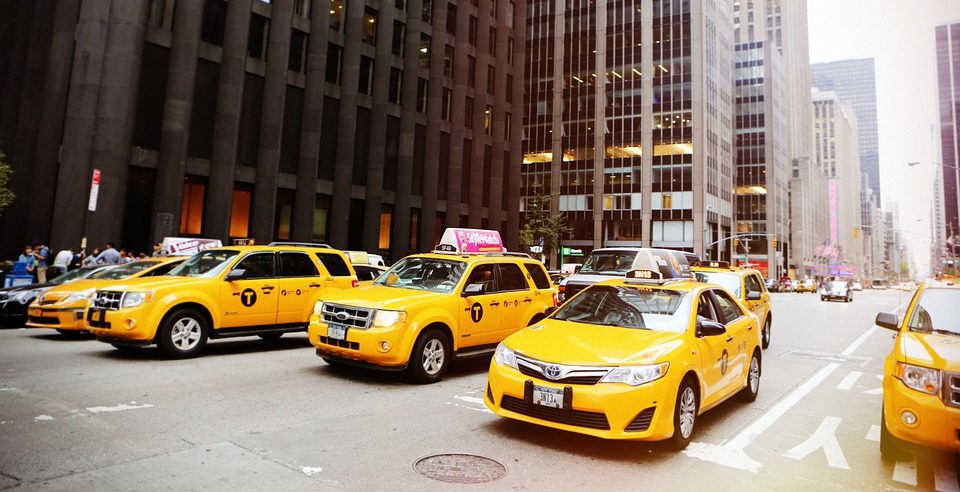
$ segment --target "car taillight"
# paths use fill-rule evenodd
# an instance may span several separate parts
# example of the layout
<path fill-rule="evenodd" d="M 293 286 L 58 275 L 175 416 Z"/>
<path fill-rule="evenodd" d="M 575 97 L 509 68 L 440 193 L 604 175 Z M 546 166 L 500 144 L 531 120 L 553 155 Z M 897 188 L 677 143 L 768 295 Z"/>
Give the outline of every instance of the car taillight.
<path fill-rule="evenodd" d="M 559 298 L 557 293 L 553 293 L 553 306 L 556 307 L 559 305 Z"/>
<path fill-rule="evenodd" d="M 355 279 L 353 280 L 352 281 L 352 287 L 358 287 L 359 285 L 359 281 Z"/>

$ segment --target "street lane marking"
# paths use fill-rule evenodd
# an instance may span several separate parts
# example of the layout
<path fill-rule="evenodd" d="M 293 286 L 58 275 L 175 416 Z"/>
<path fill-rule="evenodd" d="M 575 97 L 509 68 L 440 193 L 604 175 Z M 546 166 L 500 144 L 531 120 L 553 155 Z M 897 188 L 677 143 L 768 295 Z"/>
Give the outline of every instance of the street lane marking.
<path fill-rule="evenodd" d="M 880 442 L 880 426 L 876 425 L 872 425 L 869 430 L 865 438 L 867 440 L 876 442 Z"/>
<path fill-rule="evenodd" d="M 300 466 L 300 471 L 306 475 L 309 476 L 322 472 L 322 467 L 316 467 Z"/>
<path fill-rule="evenodd" d="M 861 393 L 871 395 L 882 395 L 882 386 L 881 388 L 877 388 L 869 390 L 865 390 Z"/>
<path fill-rule="evenodd" d="M 875 325 L 866 331 L 842 352 L 841 355 L 847 356 L 852 355 L 867 338 L 875 332 L 879 328 Z"/>
<path fill-rule="evenodd" d="M 784 456 L 798 460 L 802 460 L 818 449 L 823 449 L 829 466 L 835 468 L 849 470 L 849 466 L 844 454 L 835 435 L 837 429 L 842 421 L 842 419 L 836 417 L 828 416 L 824 418 L 821 424 L 807 440 L 785 453 Z"/>
<path fill-rule="evenodd" d="M 957 471 L 941 465 L 935 469 L 935 490 L 938 492 L 960 492 L 960 482 L 958 484 Z"/>
<path fill-rule="evenodd" d="M 841 382 L 837 387 L 837 389 L 842 390 L 850 390 L 862 374 L 862 372 L 858 371 L 851 371 Z"/>
<path fill-rule="evenodd" d="M 51 421 L 55 420 L 55 418 L 51 416 L 47 415 L 41 415 L 34 417 L 34 422 L 46 421 Z"/>
<path fill-rule="evenodd" d="M 918 484 L 917 477 L 917 462 L 915 461 L 906 462 L 898 461 L 896 462 L 892 479 L 897 482 L 915 486 Z"/>
<path fill-rule="evenodd" d="M 92 413 L 104 413 L 124 411 L 128 410 L 149 408 L 154 406 L 150 404 L 137 405 L 136 402 L 130 402 L 130 405 L 125 404 L 121 404 L 110 407 L 101 406 L 95 407 L 87 407 L 86 410 Z"/>

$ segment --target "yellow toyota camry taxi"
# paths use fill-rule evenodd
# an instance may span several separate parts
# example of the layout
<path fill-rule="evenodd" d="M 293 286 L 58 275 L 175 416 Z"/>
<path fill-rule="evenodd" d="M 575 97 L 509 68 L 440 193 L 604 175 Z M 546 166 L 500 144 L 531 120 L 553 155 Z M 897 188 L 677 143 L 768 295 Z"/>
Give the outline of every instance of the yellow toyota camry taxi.
<path fill-rule="evenodd" d="M 885 360 L 884 370 L 880 446 L 882 457 L 895 458 L 917 446 L 941 449 L 960 454 L 960 308 L 960 285 L 957 279 L 944 279 L 921 285 L 914 295 L 905 314 L 903 322 L 899 323 L 896 313 L 879 313 L 875 324 L 897 332 L 892 351 Z"/>
<path fill-rule="evenodd" d="M 633 270 L 626 277 L 593 285 L 570 299 L 547 318 L 505 339 L 498 347 L 491 363 L 484 402 L 497 415 L 530 423 L 609 439 L 668 440 L 678 449 L 685 447 L 691 439 L 699 415 L 735 395 L 752 402 L 758 394 L 761 371 L 761 355 L 758 319 L 720 286 L 686 279 L 659 280 L 661 273 L 650 270 Z"/>
<path fill-rule="evenodd" d="M 464 231 L 489 235 L 490 248 L 468 248 L 466 244 L 443 244 L 436 252 L 409 256 L 399 261 L 370 285 L 328 296 L 317 303 L 309 328 L 309 338 L 319 356 L 329 363 L 398 371 L 407 370 L 414 380 L 426 383 L 439 381 L 453 358 L 491 353 L 506 336 L 544 317 L 548 309 L 556 305 L 556 295 L 543 264 L 524 254 L 503 252 L 499 234 L 494 231 L 459 229 Z"/>
<path fill-rule="evenodd" d="M 762 345 L 764 349 L 768 348 L 771 340 L 773 315 L 770 300 L 770 296 L 763 281 L 761 273 L 754 269 L 741 269 L 731 268 L 728 262 L 722 261 L 700 261 L 691 268 L 698 278 L 702 281 L 721 285 L 731 293 L 745 306 L 755 314 L 761 323 L 762 329 L 761 333 Z"/>
<path fill-rule="evenodd" d="M 314 305 L 318 298 L 337 290 L 353 288 L 357 285 L 357 278 L 344 253 L 322 245 L 287 244 L 278 243 L 265 246 L 240 246 L 209 249 L 192 256 L 162 278 L 138 279 L 112 285 L 97 291 L 86 314 L 85 325 L 101 341 L 109 343 L 120 349 L 156 344 L 167 357 L 181 358 L 199 355 L 209 338 L 217 338 L 256 335 L 266 339 L 278 339 L 283 333 L 305 330 Z"/>
<path fill-rule="evenodd" d="M 49 290 L 35 300 L 28 308 L 27 326 L 54 329 L 64 334 L 77 333 L 86 329 L 83 320 L 84 312 L 97 289 L 115 282 L 132 279 L 160 276 L 165 274 L 186 258 L 180 257 L 163 257 L 136 261 L 126 264 L 105 268 L 86 278 L 58 286 Z"/>

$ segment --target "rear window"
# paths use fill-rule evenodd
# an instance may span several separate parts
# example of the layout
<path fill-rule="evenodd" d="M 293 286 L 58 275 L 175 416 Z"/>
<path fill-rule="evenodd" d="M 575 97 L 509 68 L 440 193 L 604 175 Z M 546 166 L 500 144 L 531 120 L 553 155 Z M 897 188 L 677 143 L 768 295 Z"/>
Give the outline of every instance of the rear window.
<path fill-rule="evenodd" d="M 309 277 L 318 276 L 318 272 L 313 262 L 307 254 L 294 252 L 284 252 L 280 254 L 281 272 L 281 276 L 286 277 Z"/>
<path fill-rule="evenodd" d="M 543 267 L 537 264 L 529 263 L 525 263 L 524 266 L 536 285 L 537 289 L 549 289 L 551 286 L 550 281 L 545 272 Z"/>
<path fill-rule="evenodd" d="M 330 275 L 335 277 L 352 276 L 350 269 L 343 257 L 334 253 L 324 253 L 318 252 L 316 255 Z"/>
<path fill-rule="evenodd" d="M 505 263 L 499 265 L 501 275 L 500 284 L 500 291 L 509 291 L 530 290 L 525 277 L 525 276 L 517 264 Z"/>

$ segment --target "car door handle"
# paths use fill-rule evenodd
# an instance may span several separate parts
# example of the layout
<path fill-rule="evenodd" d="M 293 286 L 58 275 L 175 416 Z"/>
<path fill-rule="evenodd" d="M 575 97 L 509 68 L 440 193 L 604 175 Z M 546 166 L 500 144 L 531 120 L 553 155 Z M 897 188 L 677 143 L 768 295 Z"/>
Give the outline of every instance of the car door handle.
<path fill-rule="evenodd" d="M 489 304 L 491 306 L 499 306 L 500 304 L 500 302 L 496 301 L 494 301 Z"/>
<path fill-rule="evenodd" d="M 726 342 L 730 342 L 734 339 L 733 338 L 732 336 L 728 336 L 726 339 Z"/>
<path fill-rule="evenodd" d="M 525 298 L 523 301 L 523 302 L 528 303 L 528 302 L 532 302 L 532 299 L 530 298 Z"/>
<path fill-rule="evenodd" d="M 262 286 L 261 289 L 265 291 L 270 291 L 274 289 L 275 288 L 274 286 L 266 285 L 267 286 Z"/>
<path fill-rule="evenodd" d="M 315 283 L 311 283 L 313 284 L 309 284 L 309 287 L 314 288 L 319 287 L 323 284 Z"/>

